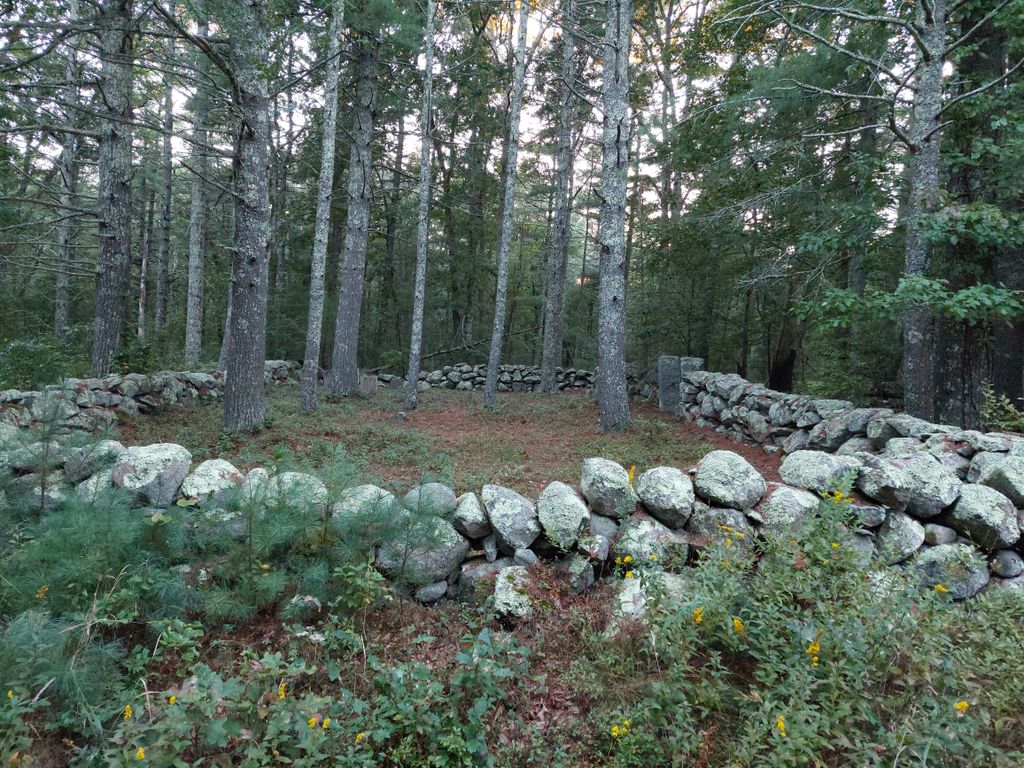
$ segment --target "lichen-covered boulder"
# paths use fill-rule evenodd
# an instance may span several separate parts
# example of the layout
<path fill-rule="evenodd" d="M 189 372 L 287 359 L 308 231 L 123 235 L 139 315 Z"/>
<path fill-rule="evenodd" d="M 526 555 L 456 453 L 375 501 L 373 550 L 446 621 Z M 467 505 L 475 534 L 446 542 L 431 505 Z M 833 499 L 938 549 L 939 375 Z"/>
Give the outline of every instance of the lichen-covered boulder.
<path fill-rule="evenodd" d="M 937 459 L 927 452 L 916 453 L 891 459 L 892 463 L 904 470 L 910 480 L 910 494 L 906 509 L 908 513 L 920 519 L 929 519 L 935 517 L 955 502 L 960 494 L 962 482 L 954 473 L 940 463 Z"/>
<path fill-rule="evenodd" d="M 475 493 L 469 492 L 459 497 L 452 520 L 454 527 L 462 534 L 472 539 L 481 539 L 491 534 L 491 526 L 485 510 Z"/>
<path fill-rule="evenodd" d="M 379 570 L 393 580 L 419 585 L 424 585 L 444 580 L 458 567 L 468 553 L 469 543 L 452 525 L 441 517 L 408 517 L 408 525 L 391 536 L 377 550 L 376 564 Z"/>
<path fill-rule="evenodd" d="M 651 597 L 644 588 L 644 584 L 638 578 L 624 579 L 617 584 L 613 598 L 612 617 L 608 632 L 613 633 L 621 629 L 623 624 L 629 622 L 641 622 L 645 619 L 650 603 Z M 659 590 L 665 600 L 673 602 L 684 602 L 692 591 L 692 584 L 686 575 L 660 573 L 652 577 L 658 581 Z"/>
<path fill-rule="evenodd" d="M 585 503 L 570 485 L 556 481 L 548 485 L 540 495 L 537 504 L 537 516 L 548 541 L 559 550 L 567 551 L 576 543 L 581 531 L 588 527 L 590 513 Z"/>
<path fill-rule="evenodd" d="M 93 475 L 100 470 L 110 466 L 126 449 L 124 445 L 118 441 L 112 440 L 101 440 L 93 444 L 69 451 L 66 456 L 64 463 L 64 472 L 68 482 L 77 483 Z"/>
<path fill-rule="evenodd" d="M 534 606 L 527 589 L 530 580 L 529 571 L 525 566 L 512 565 L 499 572 L 495 579 L 495 585 L 493 597 L 493 607 L 496 615 L 502 618 L 511 619 L 522 619 L 529 618 L 534 612 Z"/>
<path fill-rule="evenodd" d="M 571 587 L 576 594 L 580 594 L 594 584 L 596 579 L 594 567 L 591 561 L 586 557 L 577 553 L 569 554 L 559 562 L 559 567 L 566 572 Z"/>
<path fill-rule="evenodd" d="M 968 469 L 966 480 L 971 483 L 977 483 L 981 482 L 981 478 L 986 472 L 990 468 L 1002 461 L 1007 457 L 1007 453 L 1000 453 L 983 451 L 977 453 L 972 457 L 970 465 Z"/>
<path fill-rule="evenodd" d="M 180 445 L 166 443 L 137 447 L 130 447 L 118 456 L 113 467 L 112 484 L 129 491 L 147 503 L 165 506 L 171 504 L 189 471 L 192 458 L 190 452 Z"/>
<path fill-rule="evenodd" d="M 80 482 L 76 487 L 76 492 L 79 496 L 88 501 L 94 501 L 100 493 L 113 488 L 113 468 L 111 467 L 100 471 L 88 478 Z"/>
<path fill-rule="evenodd" d="M 610 542 L 609 538 L 602 535 L 589 533 L 582 533 L 579 538 L 576 545 L 578 550 L 588 558 L 595 561 L 602 562 L 608 559 L 610 552 Z"/>
<path fill-rule="evenodd" d="M 766 535 L 782 536 L 801 531 L 816 516 L 821 499 L 809 491 L 784 485 L 774 485 L 760 502 L 758 512 L 762 525 L 762 532 Z"/>
<path fill-rule="evenodd" d="M 506 555 L 513 555 L 517 549 L 529 548 L 540 533 L 541 529 L 533 502 L 512 490 L 498 485 L 489 484 L 484 486 L 481 494 L 499 549 Z"/>
<path fill-rule="evenodd" d="M 948 525 L 970 539 L 978 546 L 986 550 L 1005 548 L 1013 546 L 1020 538 L 1016 509 L 1008 498 L 993 488 L 983 485 L 967 484 L 962 487 L 959 498 L 948 515 Z"/>
<path fill-rule="evenodd" d="M 935 523 L 928 523 L 924 525 L 925 537 L 925 543 L 929 545 L 933 545 L 954 543 L 958 537 L 957 532 L 952 528 Z"/>
<path fill-rule="evenodd" d="M 583 461 L 580 487 L 583 496 L 589 504 L 592 511 L 597 514 L 613 518 L 622 518 L 632 513 L 635 509 L 638 498 L 630 483 L 629 473 L 620 465 L 615 462 L 602 458 L 590 458 Z"/>
<path fill-rule="evenodd" d="M 460 599 L 471 601 L 482 601 L 490 592 L 484 593 L 484 586 L 486 582 L 514 564 L 510 556 L 489 561 L 481 559 L 477 559 L 464 562 L 461 566 L 459 575 L 457 593 Z"/>
<path fill-rule="evenodd" d="M 688 475 L 678 469 L 670 467 L 657 467 L 642 473 L 636 484 L 636 491 L 643 506 L 653 517 L 671 528 L 684 528 L 691 515 L 695 498 L 693 484 Z"/>
<path fill-rule="evenodd" d="M 712 507 L 698 500 L 695 504 L 694 511 L 688 525 L 691 544 L 697 548 L 708 546 L 715 542 L 721 542 L 726 548 L 747 551 L 752 545 L 755 531 L 743 512 L 729 508 Z"/>
<path fill-rule="evenodd" d="M 744 458 L 730 451 L 716 450 L 703 457 L 696 467 L 694 485 L 698 495 L 711 503 L 739 510 L 750 509 L 759 501 L 766 491 L 765 481 L 755 468 Z"/>
<path fill-rule="evenodd" d="M 1024 456 L 1008 455 L 1003 459 L 993 462 L 983 469 L 980 476 L 980 483 L 995 489 L 1008 498 L 1017 507 L 1024 507 Z"/>
<path fill-rule="evenodd" d="M 445 517 L 454 512 L 457 506 L 457 498 L 455 493 L 446 485 L 436 482 L 429 482 L 414 487 L 404 496 L 402 503 L 406 510 L 419 513 Z"/>
<path fill-rule="evenodd" d="M 907 559 L 919 549 L 924 542 L 924 528 L 920 523 L 905 513 L 901 512 L 891 512 L 877 533 L 876 544 L 879 557 L 886 565 L 894 565 Z"/>
<path fill-rule="evenodd" d="M 328 491 L 323 482 L 316 477 L 307 473 L 288 471 L 272 475 L 265 470 L 254 469 L 247 475 L 242 487 L 242 495 L 245 500 L 271 505 L 276 504 L 298 507 L 315 507 L 325 505 L 328 500 Z"/>
<path fill-rule="evenodd" d="M 920 576 L 921 587 L 934 588 L 940 585 L 955 599 L 964 599 L 975 596 L 988 582 L 990 577 L 989 570 L 984 560 L 973 547 L 962 543 L 953 543 L 930 547 L 921 552 L 913 563 Z"/>
<path fill-rule="evenodd" d="M 681 533 L 673 530 L 654 519 L 638 513 L 626 521 L 621 528 L 618 539 L 613 542 L 612 554 L 617 557 L 630 557 L 632 562 L 638 565 L 649 562 L 653 558 L 660 564 L 669 569 L 682 566 L 687 559 L 689 548 L 686 537 Z"/>
<path fill-rule="evenodd" d="M 364 484 L 345 489 L 341 493 L 337 502 L 330 507 L 330 514 L 344 525 L 353 525 L 369 529 L 379 525 L 393 515 L 398 504 L 394 495 L 384 489 L 372 484 Z"/>
<path fill-rule="evenodd" d="M 893 511 L 905 511 L 912 493 L 913 483 L 909 475 L 902 468 L 890 461 L 867 453 L 859 453 L 855 455 L 861 464 L 855 487 L 865 496 L 884 505 Z"/>
<path fill-rule="evenodd" d="M 422 586 L 415 591 L 414 596 L 415 600 L 421 604 L 428 605 L 438 602 L 447 595 L 449 586 L 447 581 L 441 580 L 436 582 Z"/>
<path fill-rule="evenodd" d="M 780 475 L 787 484 L 819 492 L 833 491 L 854 481 L 861 466 L 860 460 L 852 456 L 840 456 L 817 451 L 798 451 L 786 456 L 780 468 Z"/>
<path fill-rule="evenodd" d="M 211 459 L 201 463 L 186 477 L 181 486 L 180 493 L 183 497 L 204 500 L 226 490 L 234 488 L 242 484 L 244 480 L 242 473 L 231 463 L 222 459 Z"/>

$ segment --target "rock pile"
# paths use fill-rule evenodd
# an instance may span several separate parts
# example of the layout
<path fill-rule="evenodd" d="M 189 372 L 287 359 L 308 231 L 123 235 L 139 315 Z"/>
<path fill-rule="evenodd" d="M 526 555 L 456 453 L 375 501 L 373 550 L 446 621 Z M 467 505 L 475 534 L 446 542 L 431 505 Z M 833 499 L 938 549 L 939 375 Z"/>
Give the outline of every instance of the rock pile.
<path fill-rule="evenodd" d="M 162 372 L 148 375 L 136 373 L 84 379 L 71 378 L 40 391 L 0 390 L 0 423 L 20 427 L 29 427 L 42 423 L 57 423 L 68 429 L 91 431 L 108 427 L 118 422 L 118 414 L 133 416 L 176 404 L 190 404 L 218 399 L 223 391 L 223 373 L 183 372 Z M 265 378 L 268 383 L 280 383 L 294 379 L 298 367 L 295 363 L 277 360 L 265 362 Z"/>
<path fill-rule="evenodd" d="M 919 450 L 839 455 L 803 450 L 788 454 L 780 470 L 785 483 L 768 483 L 746 459 L 727 450 L 712 451 L 690 470 L 655 466 L 636 477 L 616 462 L 601 458 L 586 459 L 577 488 L 553 481 L 535 500 L 493 483 L 459 496 L 440 482 L 418 485 L 400 498 L 383 488 L 366 484 L 332 492 L 316 476 L 297 472 L 241 471 L 220 458 L 193 465 L 189 451 L 173 443 L 130 448 L 111 440 L 74 448 L 72 439 L 45 444 L 28 441 L 29 431 L 0 424 L 0 479 L 31 503 L 53 510 L 74 494 L 91 498 L 104 489 L 119 488 L 134 495 L 142 514 L 177 504 L 193 515 L 212 517 L 232 529 L 224 499 L 234 495 L 251 502 L 301 504 L 332 518 L 341 531 L 371 539 L 375 566 L 386 576 L 410 587 L 417 600 L 427 603 L 446 598 L 474 599 L 492 597 L 498 612 L 511 617 L 528 617 L 536 607 L 531 596 L 532 566 L 548 560 L 577 591 L 584 591 L 617 563 L 657 562 L 673 590 L 680 586 L 671 574 L 683 574 L 703 547 L 726 536 L 737 549 L 750 550 L 761 538 L 787 536 L 816 523 L 823 493 L 853 486 L 861 497 L 852 505 L 858 521 L 841 544 L 861 554 L 865 569 L 891 565 L 915 570 L 922 588 L 940 584 L 957 598 L 969 598 L 984 588 L 1024 589 L 1024 561 L 1021 537 L 1024 515 L 1017 508 L 1024 500 L 1024 458 L 1008 450 L 984 461 L 972 481 L 959 477 L 972 469 L 947 462 L 926 444 Z M 642 594 L 622 594 L 621 601 L 636 607 Z M 637 588 L 619 581 L 621 591 Z"/>

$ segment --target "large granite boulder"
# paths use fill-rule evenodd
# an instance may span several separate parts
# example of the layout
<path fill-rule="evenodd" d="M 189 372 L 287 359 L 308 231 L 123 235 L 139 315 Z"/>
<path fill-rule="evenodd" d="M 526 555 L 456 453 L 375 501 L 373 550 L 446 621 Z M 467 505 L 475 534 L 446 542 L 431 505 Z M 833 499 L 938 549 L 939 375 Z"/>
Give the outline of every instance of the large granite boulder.
<path fill-rule="evenodd" d="M 472 539 L 481 539 L 491 534 L 491 526 L 485 510 L 475 493 L 469 492 L 458 498 L 456 508 L 452 520 L 454 527 L 462 534 Z"/>
<path fill-rule="evenodd" d="M 703 457 L 696 467 L 694 484 L 697 495 L 713 504 L 740 510 L 750 509 L 759 501 L 766 491 L 765 481 L 755 468 L 744 458 L 730 451 L 716 450 Z"/>
<path fill-rule="evenodd" d="M 978 546 L 987 551 L 1011 547 L 1020 539 L 1016 509 L 1008 498 L 993 488 L 983 485 L 967 484 L 962 487 L 959 498 L 947 516 L 948 525 L 961 534 L 968 537 Z"/>
<path fill-rule="evenodd" d="M 913 563 L 920 576 L 921 587 L 935 588 L 941 585 L 954 599 L 965 599 L 974 596 L 989 582 L 990 574 L 986 562 L 973 547 L 962 543 L 953 543 L 930 547 L 921 552 Z"/>
<path fill-rule="evenodd" d="M 100 440 L 93 444 L 72 450 L 67 453 L 64 463 L 64 473 L 69 482 L 78 483 L 93 475 L 99 471 L 112 465 L 119 456 L 124 453 L 126 449 L 124 445 L 118 441 L 112 440 Z"/>
<path fill-rule="evenodd" d="M 180 493 L 183 497 L 196 499 L 202 501 L 240 485 L 244 482 L 244 476 L 234 465 L 224 459 L 211 459 L 201 463 L 186 477 L 181 486 Z"/>
<path fill-rule="evenodd" d="M 699 548 L 708 546 L 715 542 L 721 542 L 728 549 L 734 548 L 744 552 L 751 548 L 755 531 L 744 513 L 731 508 L 712 507 L 698 500 L 695 504 L 694 511 L 688 525 L 691 545 Z"/>
<path fill-rule="evenodd" d="M 861 466 L 860 460 L 852 456 L 835 455 L 818 451 L 796 451 L 785 458 L 780 468 L 780 475 L 787 484 L 819 492 L 833 491 L 846 486 L 854 481 Z"/>
<path fill-rule="evenodd" d="M 118 456 L 113 467 L 112 479 L 113 485 L 129 491 L 147 503 L 164 507 L 172 503 L 182 483 L 189 472 L 192 458 L 190 452 L 180 445 L 164 443 L 128 448 Z"/>
<path fill-rule="evenodd" d="M 774 485 L 759 504 L 758 512 L 762 525 L 762 532 L 766 535 L 785 536 L 802 531 L 817 515 L 821 499 L 809 491 L 784 485 Z"/>
<path fill-rule="evenodd" d="M 490 484 L 484 486 L 481 494 L 498 546 L 502 553 L 511 556 L 518 549 L 529 548 L 540 533 L 541 528 L 533 502 L 513 490 L 497 485 Z"/>
<path fill-rule="evenodd" d="M 695 499 L 693 484 L 687 474 L 675 468 L 669 467 L 656 467 L 643 473 L 637 482 L 636 487 L 637 494 L 644 507 L 653 517 L 671 528 L 684 528 L 692 512 Z"/>
<path fill-rule="evenodd" d="M 909 474 L 892 462 L 867 453 L 859 453 L 855 456 L 861 463 L 861 468 L 857 478 L 856 487 L 863 495 L 895 511 L 905 511 L 914 487 Z"/>
<path fill-rule="evenodd" d="M 495 579 L 495 585 L 493 597 L 493 606 L 496 616 L 507 619 L 522 619 L 529 618 L 534 612 L 533 602 L 528 592 L 530 577 L 527 566 L 511 565 L 498 573 Z"/>
<path fill-rule="evenodd" d="M 585 503 L 571 486 L 557 481 L 547 486 L 540 495 L 537 504 L 537 513 L 539 521 L 548 541 L 557 549 L 567 551 L 576 543 L 581 531 L 589 528 L 590 513 Z"/>
<path fill-rule="evenodd" d="M 615 462 L 602 458 L 588 458 L 583 463 L 580 487 L 583 496 L 589 504 L 592 511 L 597 514 L 615 518 L 625 517 L 635 510 L 638 498 L 630 483 L 629 473 L 620 465 Z"/>
<path fill-rule="evenodd" d="M 1008 498 L 1017 507 L 1024 507 L 1024 456 L 1009 455 L 1004 458 L 990 463 L 981 470 L 979 482 L 998 491 Z"/>
<path fill-rule="evenodd" d="M 638 514 L 625 521 L 621 528 L 618 539 L 613 543 L 612 554 L 617 557 L 630 557 L 633 564 L 638 565 L 651 561 L 651 557 L 660 564 L 671 569 L 685 564 L 689 550 L 686 536 L 645 515 Z"/>
<path fill-rule="evenodd" d="M 933 456 L 926 452 L 916 452 L 912 454 L 893 458 L 891 462 L 902 469 L 910 479 L 910 491 L 906 511 L 919 519 L 929 519 L 937 516 L 945 509 L 955 503 L 960 494 L 962 483 L 956 474 L 943 465 Z"/>
<path fill-rule="evenodd" d="M 378 547 L 376 561 L 378 569 L 391 579 L 418 585 L 425 585 L 445 580 L 462 562 L 469 550 L 469 543 L 449 522 L 439 517 L 406 517 L 409 523 L 407 528 L 390 537 L 387 542 Z"/>
<path fill-rule="evenodd" d="M 923 526 L 914 519 L 905 513 L 892 511 L 877 532 L 876 545 L 879 557 L 886 565 L 893 565 L 904 561 L 916 552 L 924 542 L 925 535 Z"/>
<path fill-rule="evenodd" d="M 458 501 L 455 493 L 446 485 L 436 482 L 429 482 L 414 487 L 404 496 L 402 503 L 405 509 L 414 512 L 442 517 L 446 517 L 456 510 Z"/>

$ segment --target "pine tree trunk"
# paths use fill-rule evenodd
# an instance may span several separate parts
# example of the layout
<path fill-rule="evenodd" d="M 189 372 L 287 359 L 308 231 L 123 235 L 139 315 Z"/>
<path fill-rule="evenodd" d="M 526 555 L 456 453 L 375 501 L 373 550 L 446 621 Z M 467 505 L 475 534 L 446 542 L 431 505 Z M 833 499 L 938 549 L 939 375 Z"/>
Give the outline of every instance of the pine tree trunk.
<path fill-rule="evenodd" d="M 405 136 L 404 113 L 397 119 L 397 134 L 395 150 L 395 163 L 391 183 L 391 193 L 387 208 L 387 215 L 385 231 L 385 250 L 381 281 L 381 304 L 377 317 L 377 343 L 383 345 L 387 344 L 387 325 L 394 320 L 394 344 L 401 346 L 401 323 L 395 320 L 397 314 L 395 286 L 397 231 L 398 215 L 401 198 Z"/>
<path fill-rule="evenodd" d="M 204 276 L 207 218 L 206 178 L 209 166 L 207 144 L 209 139 L 207 125 L 209 102 L 205 84 L 205 56 L 198 63 L 199 76 L 196 82 L 196 92 L 192 110 L 193 128 L 193 143 L 191 162 L 194 172 L 191 185 L 188 274 L 184 354 L 186 363 L 192 367 L 201 359 L 204 315 Z M 208 33 L 208 23 L 202 19 L 198 25 L 198 36 L 205 37 Z"/>
<path fill-rule="evenodd" d="M 140 219 L 142 234 L 140 246 L 137 300 L 137 318 L 136 337 L 139 342 L 145 342 L 147 329 L 148 291 L 148 272 L 154 232 L 155 196 L 152 188 L 147 192 L 144 183 L 142 196 L 144 207 L 143 213 Z"/>
<path fill-rule="evenodd" d="M 307 413 L 316 412 L 318 405 L 317 391 L 324 308 L 326 261 L 335 166 L 335 153 L 337 126 L 338 87 L 340 68 L 341 37 L 344 23 L 345 0 L 334 0 L 329 35 L 328 63 L 326 73 L 321 162 L 318 183 L 317 204 L 311 265 L 306 341 L 302 374 L 302 410 Z"/>
<path fill-rule="evenodd" d="M 556 391 L 556 367 L 561 364 L 564 329 L 565 286 L 571 228 L 574 162 L 572 129 L 576 114 L 576 47 L 575 42 L 576 0 L 562 0 L 562 64 L 561 68 L 562 88 L 560 96 L 555 164 L 555 211 L 545 281 L 546 292 L 540 390 L 549 393 Z"/>
<path fill-rule="evenodd" d="M 173 131 L 173 92 L 170 77 L 165 74 L 165 85 L 163 105 L 163 126 L 161 176 L 161 201 L 159 259 L 157 273 L 155 307 L 155 329 L 158 333 L 166 326 L 168 313 L 170 257 L 170 237 L 172 221 L 172 152 L 171 138 Z M 167 41 L 168 60 L 174 60 L 174 47 L 173 38 Z"/>
<path fill-rule="evenodd" d="M 598 314 L 598 365 L 596 385 L 600 427 L 604 431 L 615 431 L 628 428 L 630 420 L 625 364 L 625 292 L 626 286 L 625 243 L 625 225 L 629 140 L 628 97 L 628 65 L 632 20 L 632 0 L 607 0 L 602 97 L 604 116 L 602 143 L 601 211 Z"/>
<path fill-rule="evenodd" d="M 94 376 L 101 376 L 109 372 L 121 344 L 121 331 L 125 317 L 130 278 L 131 252 L 132 107 L 131 102 L 133 65 L 132 0 L 104 0 L 100 13 L 101 57 L 100 89 L 105 107 L 98 153 L 97 214 L 99 221 L 99 260 L 97 271 L 91 357 L 91 369 Z"/>
<path fill-rule="evenodd" d="M 60 190 L 59 197 L 63 218 L 58 227 L 58 262 L 55 288 L 54 333 L 59 342 L 67 342 L 70 325 L 70 268 L 74 258 L 73 249 L 76 226 L 75 221 L 71 216 L 71 208 L 75 207 L 78 175 L 78 137 L 70 131 L 62 135 L 62 150 L 59 162 Z M 68 47 L 65 71 L 67 107 L 65 113 L 65 123 L 74 128 L 78 122 L 78 109 L 79 97 L 78 82 L 80 74 L 74 47 Z M 78 3 L 73 1 L 71 5 L 70 21 L 78 21 Z"/>
<path fill-rule="evenodd" d="M 378 90 L 378 42 L 374 39 L 364 39 L 359 46 L 357 66 L 358 78 L 348 177 L 348 207 L 344 249 L 339 279 L 339 298 L 336 318 L 330 387 L 333 395 L 349 395 L 359 390 L 358 347 L 368 241 L 372 182 L 372 161 L 371 148 Z"/>
<path fill-rule="evenodd" d="M 504 340 L 509 270 L 509 254 L 514 215 L 521 112 L 525 88 L 527 25 L 529 10 L 529 3 L 521 1 L 515 50 L 515 63 L 510 101 L 502 200 L 497 248 L 497 273 L 494 317 L 483 399 L 485 408 L 494 407 L 496 400 L 501 353 Z"/>
<path fill-rule="evenodd" d="M 417 404 L 417 387 L 421 362 L 424 318 L 425 290 L 428 246 L 431 184 L 431 169 L 432 147 L 431 121 L 433 77 L 434 31 L 434 0 L 427 0 L 424 39 L 424 56 L 425 64 L 420 122 L 420 140 L 421 144 L 415 280 L 410 339 L 410 347 L 406 383 L 406 409 L 414 409 Z"/>
<path fill-rule="evenodd" d="M 270 227 L 269 170 L 270 126 L 269 89 L 264 70 L 268 54 L 262 4 L 256 1 L 245 4 L 244 25 L 233 43 L 237 62 L 238 104 L 242 121 L 238 144 L 237 231 L 232 271 L 230 332 L 224 398 L 224 429 L 229 432 L 259 430 L 267 418 L 264 386 Z"/>
<path fill-rule="evenodd" d="M 912 148 L 907 162 L 908 176 L 908 196 L 906 208 L 905 276 L 910 278 L 926 275 L 930 264 L 930 249 L 921 231 L 922 218 L 936 206 L 940 182 L 941 109 L 942 105 L 944 52 L 946 44 L 946 0 L 934 0 L 919 11 L 918 22 L 925 51 L 920 52 L 921 59 L 916 79 L 912 122 L 910 133 Z M 932 342 L 932 318 L 928 307 L 910 307 L 903 316 L 903 376 L 905 395 L 904 407 L 907 413 L 926 419 L 934 418 L 935 403 L 934 368 Z"/>

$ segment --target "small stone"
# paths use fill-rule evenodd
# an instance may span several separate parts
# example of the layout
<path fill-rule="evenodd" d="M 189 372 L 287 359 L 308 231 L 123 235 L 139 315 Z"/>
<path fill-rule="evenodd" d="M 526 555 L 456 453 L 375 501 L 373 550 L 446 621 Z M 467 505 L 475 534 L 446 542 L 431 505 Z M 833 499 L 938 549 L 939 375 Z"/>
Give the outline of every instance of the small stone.
<path fill-rule="evenodd" d="M 610 541 L 607 537 L 596 534 L 584 534 L 579 537 L 576 545 L 578 550 L 592 560 L 602 562 L 608 559 L 610 551 Z"/>
<path fill-rule="evenodd" d="M 471 539 L 478 539 L 486 537 L 491 531 L 491 526 L 485 510 L 475 493 L 469 492 L 458 498 L 456 508 L 451 522 L 459 532 Z"/>
<path fill-rule="evenodd" d="M 446 596 L 448 588 L 448 581 L 442 580 L 423 586 L 416 590 L 414 596 L 416 601 L 422 604 L 432 604 L 437 602 Z"/>
<path fill-rule="evenodd" d="M 885 507 L 878 505 L 871 505 L 853 504 L 851 510 L 856 516 L 861 525 L 866 528 L 875 528 L 879 526 L 884 522 L 888 512 Z"/>
<path fill-rule="evenodd" d="M 886 565 L 893 565 L 904 561 L 916 552 L 924 542 L 924 529 L 922 525 L 905 513 L 892 511 L 878 531 L 876 541 L 879 556 Z"/>
<path fill-rule="evenodd" d="M 929 519 L 938 515 L 956 501 L 960 494 L 962 483 L 958 477 L 927 452 L 920 451 L 910 455 L 891 459 L 892 463 L 902 469 L 909 476 L 911 493 L 906 508 L 908 513 L 920 519 Z"/>
<path fill-rule="evenodd" d="M 517 619 L 529 618 L 534 612 L 534 607 L 527 590 L 530 580 L 529 573 L 526 567 L 517 565 L 511 565 L 499 573 L 495 579 L 494 600 L 493 606 L 496 615 L 502 618 Z"/>
<path fill-rule="evenodd" d="M 530 549 L 525 548 L 516 550 L 513 556 L 513 561 L 515 565 L 526 566 L 531 566 L 536 564 L 540 561 L 537 555 Z"/>
<path fill-rule="evenodd" d="M 1004 549 L 995 552 L 990 563 L 990 568 L 995 575 L 1005 578 L 1014 578 L 1024 573 L 1024 558 L 1019 554 L 1011 550 Z"/>
<path fill-rule="evenodd" d="M 924 525 L 925 537 L 925 543 L 932 546 L 942 544 L 948 544 L 956 542 L 958 536 L 955 530 L 946 526 L 935 523 L 928 523 Z"/>
<path fill-rule="evenodd" d="M 495 562 L 498 558 L 498 547 L 496 537 L 492 534 L 485 537 L 482 541 L 482 545 L 485 555 L 486 560 L 489 562 Z"/>

